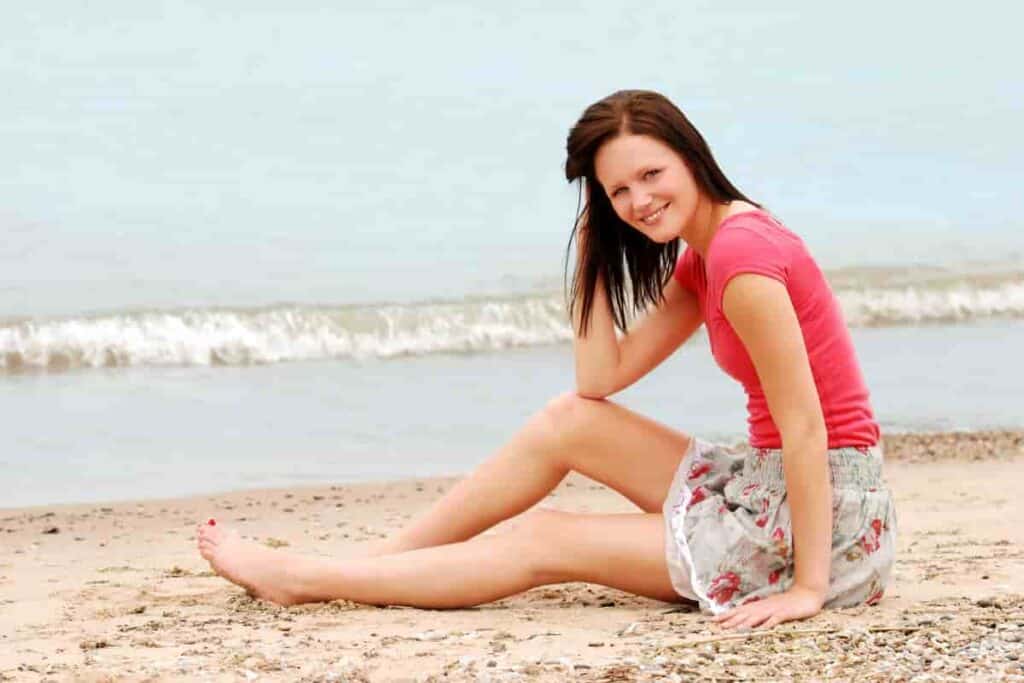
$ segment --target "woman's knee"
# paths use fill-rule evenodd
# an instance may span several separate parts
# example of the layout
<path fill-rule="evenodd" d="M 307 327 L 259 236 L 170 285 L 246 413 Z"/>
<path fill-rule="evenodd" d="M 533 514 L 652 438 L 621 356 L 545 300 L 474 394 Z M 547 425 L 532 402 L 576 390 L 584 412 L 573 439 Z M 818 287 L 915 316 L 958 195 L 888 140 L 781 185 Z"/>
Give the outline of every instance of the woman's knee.
<path fill-rule="evenodd" d="M 509 526 L 508 531 L 513 541 L 519 545 L 519 555 L 524 566 L 535 579 L 535 583 L 540 584 L 557 582 L 560 575 L 558 559 L 561 547 L 566 540 L 566 536 L 573 514 L 553 509 L 540 507 L 532 509 L 519 517 Z"/>
<path fill-rule="evenodd" d="M 564 441 L 586 432 L 597 414 L 604 401 L 600 400 L 583 398 L 574 392 L 566 392 L 549 401 L 541 412 L 539 416 L 545 431 L 549 437 L 557 441 Z"/>

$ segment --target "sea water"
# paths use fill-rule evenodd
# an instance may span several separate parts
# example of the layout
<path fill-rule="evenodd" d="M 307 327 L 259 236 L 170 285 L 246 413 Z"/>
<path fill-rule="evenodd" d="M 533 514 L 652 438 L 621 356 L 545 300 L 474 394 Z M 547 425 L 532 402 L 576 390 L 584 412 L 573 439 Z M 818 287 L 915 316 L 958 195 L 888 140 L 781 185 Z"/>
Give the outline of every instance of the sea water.
<path fill-rule="evenodd" d="M 465 472 L 552 396 L 571 387 L 571 354 L 561 286 L 566 241 L 578 198 L 562 172 L 566 131 L 587 104 L 617 88 L 654 88 L 673 98 L 701 129 L 730 179 L 805 238 L 826 271 L 853 331 L 879 418 L 887 430 L 1022 427 L 1024 276 L 1019 124 L 1024 94 L 1012 51 L 1022 10 L 1014 3 L 992 3 L 928 13 L 927 31 L 919 21 L 924 4 L 867 2 L 847 9 L 798 3 L 550 3 L 534 6 L 455 2 L 357 7 L 308 3 L 109 2 L 67 7 L 13 2 L 0 25 L 0 80 L 7 104 L 0 127 L 0 391 L 0 505 L 163 496 L 253 486 Z M 716 369 L 700 335 L 620 400 L 633 408 L 709 439 L 743 437 L 743 392 Z"/>

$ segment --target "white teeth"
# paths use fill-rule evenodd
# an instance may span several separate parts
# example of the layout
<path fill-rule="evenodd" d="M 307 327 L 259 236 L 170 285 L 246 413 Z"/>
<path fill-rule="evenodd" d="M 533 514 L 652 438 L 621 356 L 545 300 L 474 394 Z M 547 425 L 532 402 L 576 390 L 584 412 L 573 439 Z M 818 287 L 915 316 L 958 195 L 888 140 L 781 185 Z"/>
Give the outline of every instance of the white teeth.
<path fill-rule="evenodd" d="M 664 211 L 667 205 L 661 208 L 657 211 L 650 215 L 641 219 L 645 224 L 650 224 L 657 221 L 660 217 Z"/>

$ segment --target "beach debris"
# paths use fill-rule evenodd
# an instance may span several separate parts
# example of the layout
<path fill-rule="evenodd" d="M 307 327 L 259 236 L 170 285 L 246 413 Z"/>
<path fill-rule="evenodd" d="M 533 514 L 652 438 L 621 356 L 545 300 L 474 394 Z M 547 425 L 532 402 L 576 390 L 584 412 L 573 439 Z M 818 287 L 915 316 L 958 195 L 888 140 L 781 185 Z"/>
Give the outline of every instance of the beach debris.
<path fill-rule="evenodd" d="M 431 630 L 420 633 L 413 636 L 412 640 L 427 642 L 434 642 L 444 640 L 449 637 L 450 634 Z"/>
<path fill-rule="evenodd" d="M 286 547 L 291 544 L 287 541 L 271 537 L 267 537 L 264 541 L 263 544 L 268 547 L 273 548 L 277 548 Z"/>
<path fill-rule="evenodd" d="M 79 643 L 79 648 L 84 651 L 87 651 L 106 648 L 112 646 L 107 640 L 100 638 L 96 639 L 90 639 L 84 640 Z"/>
<path fill-rule="evenodd" d="M 187 577 L 193 576 L 194 574 L 191 570 L 185 569 L 177 565 L 173 565 L 172 568 L 166 571 L 165 574 L 166 577 L 174 578 Z"/>
<path fill-rule="evenodd" d="M 636 633 L 641 624 L 640 622 L 633 622 L 622 629 L 616 634 L 620 637 L 623 637 L 632 635 Z"/>
<path fill-rule="evenodd" d="M 59 527 L 55 526 L 51 526 L 46 528 L 41 532 L 44 534 L 56 534 L 60 533 Z"/>

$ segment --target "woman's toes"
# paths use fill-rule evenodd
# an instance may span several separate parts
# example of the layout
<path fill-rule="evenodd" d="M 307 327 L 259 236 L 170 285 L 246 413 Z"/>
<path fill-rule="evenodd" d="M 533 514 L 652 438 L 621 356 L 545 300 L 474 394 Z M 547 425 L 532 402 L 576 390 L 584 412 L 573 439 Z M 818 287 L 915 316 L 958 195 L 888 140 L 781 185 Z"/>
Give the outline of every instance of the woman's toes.
<path fill-rule="evenodd" d="M 219 543 L 222 536 L 222 529 L 205 525 L 200 525 L 199 535 L 201 539 L 214 543 Z"/>

